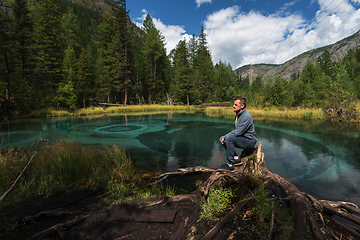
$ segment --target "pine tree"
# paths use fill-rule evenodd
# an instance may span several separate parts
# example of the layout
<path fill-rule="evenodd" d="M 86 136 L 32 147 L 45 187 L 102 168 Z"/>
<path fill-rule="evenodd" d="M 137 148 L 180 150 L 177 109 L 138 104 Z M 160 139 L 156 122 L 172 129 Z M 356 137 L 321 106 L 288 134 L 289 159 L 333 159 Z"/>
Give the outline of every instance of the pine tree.
<path fill-rule="evenodd" d="M 90 82 L 90 77 L 91 75 L 89 69 L 89 63 L 87 55 L 85 49 L 81 54 L 78 61 L 76 77 L 76 81 L 74 85 L 74 87 L 79 96 L 82 101 L 82 107 L 85 108 L 86 106 L 86 99 L 88 94 L 89 96 Z"/>
<path fill-rule="evenodd" d="M 30 69 L 29 68 L 29 64 L 31 52 L 31 48 L 33 37 L 33 26 L 32 21 L 30 16 L 30 12 L 27 6 L 27 1 L 23 0 L 14 0 L 12 7 L 14 18 L 14 37 L 16 53 L 19 62 L 22 79 L 26 79 L 29 74 Z"/>
<path fill-rule="evenodd" d="M 42 95 L 40 100 L 42 100 L 41 104 L 42 106 L 47 105 L 52 102 L 52 100 L 55 96 L 58 83 L 61 81 L 61 73 L 63 57 L 63 43 L 61 39 L 62 34 L 60 12 L 59 6 L 52 0 L 40 0 L 37 11 L 37 17 L 35 33 L 36 44 L 35 48 L 36 56 L 36 66 L 35 70 L 36 74 L 36 82 L 34 82 L 36 89 L 39 89 Z"/>
<path fill-rule="evenodd" d="M 10 7 L 6 5 L 4 0 L 0 0 L 0 49 L 1 53 L 0 58 L 1 62 L 0 69 L 0 78 L 5 84 L 4 88 L 5 94 L 5 99 L 10 99 L 11 89 L 11 68 L 10 63 L 12 46 L 11 45 L 12 40 L 11 37 L 11 26 L 10 11 Z"/>
<path fill-rule="evenodd" d="M 106 94 L 109 102 L 110 102 L 110 94 L 114 93 L 114 100 L 118 101 L 119 92 L 124 91 L 124 104 L 126 105 L 128 101 L 128 88 L 131 84 L 130 75 L 131 77 L 130 64 L 130 59 L 132 54 L 131 49 L 131 45 L 129 42 L 130 37 L 129 34 L 128 12 L 126 10 L 126 4 L 125 0 L 118 0 L 107 17 L 103 15 L 103 20 L 97 29 L 97 44 L 99 53 L 98 64 L 97 62 L 98 68 L 99 84 L 102 92 Z"/>
<path fill-rule="evenodd" d="M 16 0 L 12 3 L 13 23 L 13 47 L 14 57 L 12 61 L 13 63 L 14 75 L 12 81 L 14 82 L 13 87 L 13 93 L 14 101 L 18 103 L 19 108 L 22 109 L 29 108 L 32 101 L 31 97 L 32 95 L 33 87 L 30 83 L 30 79 L 34 66 L 33 53 L 32 49 L 33 45 L 33 23 L 28 6 L 27 1 L 23 0 Z"/>
<path fill-rule="evenodd" d="M 215 65 L 214 72 L 216 98 L 213 100 L 220 101 L 227 101 L 232 100 L 233 96 L 234 98 L 236 93 L 235 87 L 236 87 L 237 78 L 234 71 L 232 69 L 231 65 L 221 61 Z"/>
<path fill-rule="evenodd" d="M 330 76 L 332 72 L 333 66 L 332 60 L 331 59 L 331 55 L 328 50 L 325 50 L 323 54 L 322 55 L 318 57 L 317 61 L 320 65 L 320 69 L 327 75 Z"/>
<path fill-rule="evenodd" d="M 199 92 L 203 102 L 206 102 L 210 96 L 213 96 L 214 92 L 214 85 L 213 80 L 214 72 L 214 68 L 210 52 L 207 47 L 206 35 L 203 26 L 201 28 L 201 32 L 199 36 L 199 45 L 197 53 L 195 62 L 196 66 L 196 81 Z"/>
<path fill-rule="evenodd" d="M 113 25 L 115 33 L 114 40 L 113 38 L 113 43 L 117 44 L 118 50 L 120 52 L 118 57 L 119 65 L 118 63 L 119 70 L 123 73 L 119 78 L 121 87 L 124 91 L 124 105 L 126 105 L 128 100 L 128 87 L 131 83 L 130 76 L 131 74 L 129 64 L 130 66 L 130 61 L 131 53 L 130 46 L 129 38 L 130 40 L 128 29 L 128 13 L 126 9 L 126 0 L 117 0 L 114 9 L 113 7 L 114 16 L 114 20 Z"/>
<path fill-rule="evenodd" d="M 99 86 L 99 90 L 97 93 L 99 99 L 104 100 L 103 96 L 107 96 L 107 102 L 110 103 L 110 95 L 112 83 L 111 68 L 111 53 L 109 49 L 109 44 L 112 41 L 113 35 L 111 24 L 111 15 L 107 16 L 103 15 L 101 23 L 97 26 L 96 31 L 96 43 L 98 55 L 96 62 L 96 67 L 97 85 Z"/>
<path fill-rule="evenodd" d="M 167 75 L 165 75 L 167 64 L 168 59 L 166 55 L 164 39 L 160 31 L 155 28 L 151 18 L 149 13 L 143 23 L 145 34 L 144 41 L 144 45 L 142 50 L 144 66 L 143 96 L 149 96 L 149 104 L 154 100 L 161 100 L 161 93 L 165 96 Z"/>
<path fill-rule="evenodd" d="M 331 101 L 333 106 L 336 110 L 340 110 L 342 108 L 348 108 L 355 98 L 355 89 L 352 81 L 350 81 L 349 75 L 345 67 L 342 63 L 342 59 L 341 59 L 336 63 L 335 64 L 334 69 L 332 75 L 332 81 L 331 85 L 332 95 L 332 101 Z"/>
<path fill-rule="evenodd" d="M 72 9 L 68 8 L 67 12 L 62 16 L 62 22 L 63 36 L 63 40 L 65 47 L 66 48 L 70 47 L 74 49 L 75 53 L 75 56 L 78 58 L 82 50 L 82 47 L 80 43 L 80 37 L 81 33 L 80 28 L 80 24 L 77 17 Z"/>
<path fill-rule="evenodd" d="M 189 62 L 191 67 L 194 68 L 195 64 L 196 55 L 198 50 L 198 41 L 197 37 L 193 34 L 188 43 L 189 57 Z"/>
<path fill-rule="evenodd" d="M 188 50 L 186 46 L 186 41 L 184 40 L 180 40 L 178 45 L 177 48 L 178 56 L 176 59 L 175 77 L 179 87 L 179 91 L 181 95 L 185 95 L 187 104 L 189 107 L 190 101 L 189 96 L 192 92 L 193 88 L 193 85 L 191 79 L 191 71 L 189 61 L 189 57 Z"/>
<path fill-rule="evenodd" d="M 74 88 L 74 82 L 76 78 L 77 65 L 77 61 L 75 51 L 70 45 L 65 51 L 65 55 L 63 63 L 63 69 L 64 77 L 63 81 L 59 83 L 57 90 L 58 97 L 56 98 L 57 102 L 60 106 L 65 108 L 67 109 L 74 110 L 76 106 L 77 96 L 77 95 Z"/>

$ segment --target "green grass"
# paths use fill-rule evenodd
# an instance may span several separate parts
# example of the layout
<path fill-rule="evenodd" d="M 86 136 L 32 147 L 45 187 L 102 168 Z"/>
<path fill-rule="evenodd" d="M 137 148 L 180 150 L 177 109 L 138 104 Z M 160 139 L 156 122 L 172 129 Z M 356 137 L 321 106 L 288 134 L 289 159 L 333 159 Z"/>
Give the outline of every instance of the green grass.
<path fill-rule="evenodd" d="M 131 112 L 144 112 L 163 111 L 189 111 L 197 109 L 193 106 L 172 106 L 164 105 L 154 104 L 152 105 L 141 105 L 127 106 L 111 107 L 105 108 L 105 112 L 108 113 Z"/>
<path fill-rule="evenodd" d="M 148 188 L 147 184 L 156 173 L 152 173 L 135 170 L 132 162 L 121 147 L 115 146 L 94 147 L 73 143 L 58 142 L 47 146 L 43 146 L 34 156 L 32 161 L 19 181 L 1 204 L 1 208 L 9 204 L 33 199 L 39 196 L 44 197 L 50 196 L 69 191 L 81 189 L 92 189 L 101 187 L 105 187 L 108 192 L 106 202 L 110 204 L 117 202 L 130 200 L 147 197 L 153 194 L 174 194 L 174 188 L 158 185 Z M 5 192 L 27 163 L 33 153 L 31 149 L 11 149 L 4 153 L 0 154 L 0 191 L 1 195 Z"/>
<path fill-rule="evenodd" d="M 29 116 L 30 117 L 36 117 L 40 116 L 45 117 L 54 117 L 69 116 L 73 114 L 65 110 L 60 110 L 46 109 L 42 109 L 40 110 L 36 110 L 32 112 Z"/>
<path fill-rule="evenodd" d="M 137 105 L 105 107 L 94 107 L 84 108 L 78 109 L 73 112 L 71 112 L 64 110 L 54 110 L 48 109 L 36 110 L 31 113 L 28 117 L 50 117 L 71 116 L 76 116 L 99 115 L 105 114 L 122 113 L 129 113 L 152 112 L 175 111 L 187 112 L 192 111 L 196 111 L 195 106 L 179 106 L 181 105 L 173 106 L 164 105 L 156 104 L 151 105 Z"/>
<path fill-rule="evenodd" d="M 199 203 L 202 210 L 200 214 L 200 219 L 198 220 L 205 219 L 218 221 L 222 215 L 228 211 L 233 207 L 232 200 L 234 196 L 232 189 L 228 187 L 225 187 L 224 183 L 220 182 L 219 184 L 214 184 L 218 186 L 211 186 L 209 192 L 208 198 L 210 203 L 210 206 L 208 203 L 205 199 L 206 198 L 202 197 Z"/>
<path fill-rule="evenodd" d="M 94 115 L 103 114 L 105 113 L 104 108 L 98 107 L 91 107 L 89 108 L 83 108 L 75 110 L 74 114 L 75 116 L 79 116 Z"/>
<path fill-rule="evenodd" d="M 232 107 L 210 107 L 203 109 L 198 109 L 193 106 L 172 106 L 156 104 L 151 105 L 139 105 L 125 106 L 103 107 L 93 107 L 78 109 L 72 113 L 64 110 L 51 110 L 47 109 L 34 111 L 29 117 L 44 116 L 48 117 L 69 116 L 77 116 L 100 115 L 106 114 L 127 113 L 136 113 L 174 111 L 186 112 L 205 111 L 208 116 L 215 117 L 221 117 L 232 118 L 234 115 Z M 322 109 L 300 108 L 295 109 L 281 108 L 266 108 L 248 107 L 247 110 L 251 113 L 253 117 L 262 118 L 300 119 L 307 120 L 322 120 L 327 118 L 326 114 L 324 113 Z"/>
<path fill-rule="evenodd" d="M 260 108 L 251 107 L 246 110 L 254 117 L 261 118 L 271 118 L 292 119 L 315 120 L 322 120 L 327 118 L 326 114 L 324 113 L 322 109 L 296 109 L 274 108 Z M 222 107 L 212 107 L 205 110 L 207 115 L 215 117 L 218 116 L 222 116 L 228 118 L 234 118 L 234 113 L 231 107 L 226 108 Z"/>

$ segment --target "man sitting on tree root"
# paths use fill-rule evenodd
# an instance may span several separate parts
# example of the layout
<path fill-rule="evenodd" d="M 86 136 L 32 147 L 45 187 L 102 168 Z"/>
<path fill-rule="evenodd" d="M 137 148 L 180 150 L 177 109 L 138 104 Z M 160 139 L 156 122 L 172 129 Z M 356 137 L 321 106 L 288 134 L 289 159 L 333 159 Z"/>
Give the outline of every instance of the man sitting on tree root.
<path fill-rule="evenodd" d="M 227 165 L 230 170 L 234 170 L 234 165 L 241 164 L 241 159 L 239 159 L 239 155 L 235 152 L 235 147 L 243 149 L 250 149 L 254 148 L 257 141 L 252 117 L 250 113 L 246 109 L 246 101 L 245 97 L 238 96 L 234 98 L 233 110 L 236 114 L 235 119 L 235 125 L 233 130 L 220 138 L 220 140 L 225 149 L 226 149 Z"/>

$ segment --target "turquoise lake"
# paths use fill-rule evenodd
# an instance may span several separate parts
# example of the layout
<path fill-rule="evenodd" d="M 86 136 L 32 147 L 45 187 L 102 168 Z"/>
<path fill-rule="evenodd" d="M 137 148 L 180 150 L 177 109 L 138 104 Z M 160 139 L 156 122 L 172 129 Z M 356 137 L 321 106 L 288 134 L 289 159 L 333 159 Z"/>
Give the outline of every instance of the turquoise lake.
<path fill-rule="evenodd" d="M 88 118 L 82 118 L 24 119 L 0 123 L 1 141 L 1 148 L 29 146 L 35 146 L 40 136 L 43 143 L 61 140 L 69 142 L 75 142 L 97 146 L 105 144 L 111 144 L 122 145 L 127 151 L 138 168 L 153 170 L 158 169 L 166 171 L 197 165 L 215 167 L 225 163 L 224 151 L 218 138 L 233 129 L 233 120 L 209 117 L 201 113 L 167 113 L 165 114 L 139 115 L 119 115 Z M 308 192 L 320 199 L 343 200 L 360 204 L 360 149 L 359 130 L 346 127 L 329 121 L 323 122 L 304 122 L 294 121 L 286 123 L 275 121 L 254 119 L 256 132 L 258 141 L 262 141 L 266 164 L 269 170 L 295 182 L 302 190 Z"/>

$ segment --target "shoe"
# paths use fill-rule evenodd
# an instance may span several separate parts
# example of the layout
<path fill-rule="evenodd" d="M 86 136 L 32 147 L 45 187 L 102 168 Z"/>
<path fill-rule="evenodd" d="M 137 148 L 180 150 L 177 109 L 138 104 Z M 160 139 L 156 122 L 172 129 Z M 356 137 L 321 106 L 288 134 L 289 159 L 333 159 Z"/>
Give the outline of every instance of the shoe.
<path fill-rule="evenodd" d="M 234 162 L 233 165 L 236 166 L 241 166 L 243 163 L 241 159 L 239 157 L 235 156 L 234 158 Z"/>
<path fill-rule="evenodd" d="M 228 170 L 233 171 L 234 171 L 234 164 L 227 163 L 226 166 L 227 164 Z"/>

